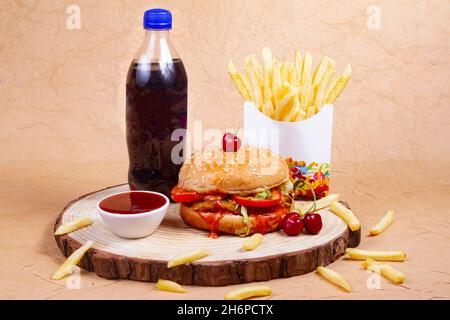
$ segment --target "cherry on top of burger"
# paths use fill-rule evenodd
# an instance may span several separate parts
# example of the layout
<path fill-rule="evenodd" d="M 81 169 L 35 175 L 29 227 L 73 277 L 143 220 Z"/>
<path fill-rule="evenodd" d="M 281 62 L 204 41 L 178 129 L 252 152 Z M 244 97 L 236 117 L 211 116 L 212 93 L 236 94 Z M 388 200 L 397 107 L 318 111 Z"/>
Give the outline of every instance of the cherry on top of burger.
<path fill-rule="evenodd" d="M 241 141 L 239 137 L 235 134 L 226 132 L 228 133 L 225 133 L 222 139 L 222 145 L 223 151 L 228 152 L 237 152 L 239 149 L 241 145 Z"/>

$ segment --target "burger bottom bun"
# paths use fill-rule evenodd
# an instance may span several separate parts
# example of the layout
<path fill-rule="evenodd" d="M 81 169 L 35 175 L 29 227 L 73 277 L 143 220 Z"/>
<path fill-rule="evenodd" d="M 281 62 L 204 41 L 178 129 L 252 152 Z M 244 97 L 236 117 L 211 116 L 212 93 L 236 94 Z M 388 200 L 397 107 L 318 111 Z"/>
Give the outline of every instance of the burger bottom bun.
<path fill-rule="evenodd" d="M 212 231 L 211 224 L 207 221 L 214 221 L 218 214 L 213 212 L 203 212 L 200 214 L 184 204 L 180 204 L 180 214 L 184 222 L 188 225 L 199 229 L 234 235 L 240 235 L 246 231 L 246 225 L 243 216 L 235 214 L 223 214 L 223 217 L 219 219 L 218 226 Z M 250 232 L 246 235 L 250 235 L 256 233 L 267 233 L 277 231 L 281 226 L 281 221 L 288 212 L 288 207 L 283 210 L 278 210 L 273 213 L 250 215 L 249 218 L 251 225 Z"/>

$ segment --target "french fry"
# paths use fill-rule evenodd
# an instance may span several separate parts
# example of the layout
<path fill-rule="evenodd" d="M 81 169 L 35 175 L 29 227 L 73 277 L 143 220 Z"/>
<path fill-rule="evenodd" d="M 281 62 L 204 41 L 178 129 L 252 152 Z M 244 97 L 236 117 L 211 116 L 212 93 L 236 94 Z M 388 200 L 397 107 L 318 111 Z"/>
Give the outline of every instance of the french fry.
<path fill-rule="evenodd" d="M 275 111 L 278 104 L 278 103 L 281 98 L 282 85 L 281 68 L 281 64 L 276 62 L 273 66 L 272 79 L 272 100 L 274 107 Z"/>
<path fill-rule="evenodd" d="M 317 91 L 317 85 L 311 84 L 309 87 L 308 97 L 308 101 L 307 103 L 308 107 L 311 106 L 315 105 L 314 104 Z"/>
<path fill-rule="evenodd" d="M 67 234 L 92 224 L 93 220 L 91 217 L 87 216 L 80 218 L 63 224 L 59 226 L 57 230 L 55 231 L 55 235 L 62 235 Z"/>
<path fill-rule="evenodd" d="M 326 98 L 325 102 L 328 103 L 328 98 L 330 97 L 331 93 L 336 86 L 336 85 L 340 80 L 342 76 L 335 76 L 330 82 L 328 85 L 326 93 Z"/>
<path fill-rule="evenodd" d="M 335 85 L 331 90 L 329 95 L 326 100 L 327 105 L 328 104 L 332 104 L 340 95 L 349 81 L 351 73 L 352 70 L 350 65 L 347 65 L 345 69 L 343 74 L 339 78 Z"/>
<path fill-rule="evenodd" d="M 269 101 L 265 101 L 262 106 L 262 112 L 269 117 L 272 118 L 274 114 L 274 111 L 271 100 L 267 100 Z"/>
<path fill-rule="evenodd" d="M 322 267 L 318 267 L 317 270 L 318 273 L 327 280 L 343 289 L 348 292 L 352 291 L 350 284 L 338 273 L 328 268 Z"/>
<path fill-rule="evenodd" d="M 316 105 L 318 112 L 322 107 L 326 99 L 326 88 L 329 81 L 330 73 L 334 73 L 335 65 L 335 61 L 331 58 L 324 56 L 317 67 L 313 75 L 312 84 L 309 95 L 309 100 L 308 105 Z"/>
<path fill-rule="evenodd" d="M 294 121 L 293 119 L 294 122 L 304 120 L 306 119 L 306 112 L 300 108 L 300 111 L 299 109 L 297 113 L 294 117 Z"/>
<path fill-rule="evenodd" d="M 331 202 L 340 200 L 339 199 L 339 194 L 331 194 L 327 196 L 316 201 L 316 210 L 320 210 L 322 209 L 330 206 Z"/>
<path fill-rule="evenodd" d="M 280 102 L 282 98 L 288 94 L 292 89 L 293 88 L 288 81 L 283 81 L 281 88 L 281 96 L 280 94 L 281 99 L 278 101 Z"/>
<path fill-rule="evenodd" d="M 328 69 L 330 69 L 326 72 L 330 72 L 332 74 L 336 73 L 335 72 L 336 63 L 335 60 L 329 57 L 327 57 L 328 61 Z"/>
<path fill-rule="evenodd" d="M 319 88 L 318 86 L 316 97 L 315 95 L 315 100 L 314 105 L 317 106 L 317 112 L 320 111 L 324 104 L 326 97 L 326 89 L 324 86 L 320 86 Z"/>
<path fill-rule="evenodd" d="M 87 251 L 93 246 L 94 242 L 92 241 L 87 241 L 85 244 L 72 253 L 56 271 L 52 276 L 51 279 L 54 280 L 60 280 L 64 278 L 71 273 L 74 268 L 79 262 Z"/>
<path fill-rule="evenodd" d="M 394 219 L 395 212 L 393 210 L 389 210 L 385 215 L 374 227 L 370 229 L 370 235 L 375 236 L 380 234 L 384 231 L 393 223 Z"/>
<path fill-rule="evenodd" d="M 230 59 L 228 66 L 228 72 L 236 87 L 241 95 L 244 99 L 246 101 L 252 101 L 251 95 L 250 93 L 250 89 L 246 84 L 242 76 L 236 69 L 232 61 Z"/>
<path fill-rule="evenodd" d="M 242 248 L 246 251 L 251 251 L 258 247 L 262 242 L 263 240 L 263 235 L 259 233 L 255 233 L 250 237 L 244 239 L 242 243 Z"/>
<path fill-rule="evenodd" d="M 359 221 L 352 211 L 337 201 L 332 201 L 330 205 L 330 207 L 331 211 L 337 215 L 343 220 L 345 221 L 352 231 L 356 231 L 356 230 L 360 229 L 360 223 Z"/>
<path fill-rule="evenodd" d="M 298 114 L 301 112 L 305 113 L 301 109 L 301 108 L 298 95 L 295 98 L 293 107 L 290 113 L 289 114 L 289 120 L 285 120 L 294 122 L 298 118 Z M 305 114 L 306 116 L 306 113 Z"/>
<path fill-rule="evenodd" d="M 315 85 L 319 85 L 325 75 L 326 72 L 328 68 L 330 58 L 329 58 L 325 56 L 322 59 L 318 66 L 317 66 L 312 79 L 312 84 Z"/>
<path fill-rule="evenodd" d="M 296 112 L 300 111 L 301 108 L 298 99 L 298 95 L 295 95 L 293 99 L 293 106 L 289 108 L 287 112 L 282 115 L 281 116 L 281 120 L 284 121 L 292 121 L 294 118 Z"/>
<path fill-rule="evenodd" d="M 281 119 L 284 115 L 289 109 L 294 102 L 294 100 L 298 94 L 298 88 L 293 87 L 291 86 L 287 83 L 285 83 L 285 86 L 288 87 L 289 91 L 285 94 L 276 107 L 276 113 L 277 119 Z"/>
<path fill-rule="evenodd" d="M 168 268 L 171 268 L 176 266 L 185 264 L 190 263 L 205 257 L 209 255 L 209 252 L 204 250 L 198 250 L 191 252 L 177 256 L 171 259 L 168 263 Z"/>
<path fill-rule="evenodd" d="M 307 112 L 308 104 L 309 100 L 310 84 L 308 83 L 301 86 L 300 93 L 300 104 L 303 111 Z"/>
<path fill-rule="evenodd" d="M 253 54 L 246 58 L 251 63 L 252 67 L 255 71 L 256 78 L 260 87 L 264 86 L 263 85 L 263 67 L 257 58 L 255 54 Z"/>
<path fill-rule="evenodd" d="M 269 49 L 265 47 L 262 51 L 263 65 L 263 89 L 264 97 L 266 97 L 267 96 L 266 91 L 271 90 L 272 77 L 273 67 L 273 56 L 270 50 L 271 49 Z"/>
<path fill-rule="evenodd" d="M 302 72 L 300 84 L 302 86 L 309 82 L 310 82 L 311 74 L 312 61 L 312 57 L 310 53 L 308 51 L 305 55 L 304 60 L 303 58 Z"/>
<path fill-rule="evenodd" d="M 261 89 L 262 91 L 264 84 L 264 75 L 263 66 L 261 62 L 259 61 L 255 55 L 253 55 L 253 64 L 254 64 L 258 79 Z"/>
<path fill-rule="evenodd" d="M 315 114 L 316 108 L 315 106 L 311 106 L 309 107 L 308 107 L 306 115 L 306 118 L 310 118 L 311 117 Z"/>
<path fill-rule="evenodd" d="M 335 61 L 330 58 L 328 58 L 328 62 L 327 69 L 324 76 L 320 83 L 317 84 L 317 92 L 315 98 L 315 104 L 317 107 L 319 112 L 325 103 L 327 96 L 328 87 L 330 83 L 335 72 Z"/>
<path fill-rule="evenodd" d="M 257 72 L 254 65 L 254 61 L 252 57 L 247 57 L 245 60 L 245 72 L 249 80 L 249 83 L 251 87 L 251 93 L 253 100 L 253 101 L 257 107 L 261 110 L 262 98 L 261 88 L 259 82 L 257 74 Z"/>
<path fill-rule="evenodd" d="M 273 108 L 272 97 L 273 96 L 271 87 L 269 86 L 270 87 L 264 88 L 263 102 L 264 101 L 266 103 L 270 103 L 270 107 L 271 105 Z"/>
<path fill-rule="evenodd" d="M 302 57 L 299 51 L 296 50 L 294 56 L 294 73 L 293 82 L 295 86 L 300 86 L 300 83 L 302 75 L 302 70 L 303 62 Z"/>
<path fill-rule="evenodd" d="M 310 77 L 310 75 L 311 69 L 310 71 L 311 66 L 309 66 L 307 70 L 308 70 L 306 76 L 304 71 L 305 69 L 305 64 L 311 63 L 311 61 L 308 61 L 306 57 L 305 57 L 302 74 L 302 81 L 304 81 L 305 82 L 301 84 L 300 99 L 301 108 L 303 109 L 306 113 L 311 101 L 314 102 L 314 100 L 311 96 L 312 93 L 314 96 L 314 87 L 311 82 L 311 78 L 305 79 L 303 78 L 306 77 Z"/>
<path fill-rule="evenodd" d="M 288 61 L 287 61 L 282 64 L 281 71 L 282 80 L 291 84 L 292 73 L 293 67 L 294 67 L 292 62 Z"/>
<path fill-rule="evenodd" d="M 389 265 L 383 264 L 378 263 L 371 259 L 366 259 L 362 264 L 362 266 L 366 269 L 380 274 L 392 282 L 396 284 L 401 284 L 404 282 L 405 278 L 405 274 Z"/>
<path fill-rule="evenodd" d="M 318 200 L 316 200 L 316 211 L 329 207 L 332 201 L 338 201 L 339 199 L 339 194 L 332 194 Z M 312 206 L 313 202 L 309 201 L 301 202 L 299 206 L 302 212 L 306 212 Z"/>
<path fill-rule="evenodd" d="M 270 287 L 262 285 L 258 286 L 245 287 L 234 290 L 230 292 L 225 296 L 225 300 L 242 300 L 251 298 L 256 297 L 268 296 L 272 295 L 272 291 Z"/>
<path fill-rule="evenodd" d="M 156 287 L 160 290 L 169 292 L 180 293 L 185 293 L 188 291 L 187 290 L 177 283 L 173 281 L 167 280 L 159 279 L 156 284 Z"/>
<path fill-rule="evenodd" d="M 346 252 L 351 260 L 360 260 L 371 259 L 377 261 L 395 261 L 402 262 L 406 260 L 406 254 L 402 251 L 398 250 L 382 251 L 373 251 L 351 248 L 346 248 Z"/>

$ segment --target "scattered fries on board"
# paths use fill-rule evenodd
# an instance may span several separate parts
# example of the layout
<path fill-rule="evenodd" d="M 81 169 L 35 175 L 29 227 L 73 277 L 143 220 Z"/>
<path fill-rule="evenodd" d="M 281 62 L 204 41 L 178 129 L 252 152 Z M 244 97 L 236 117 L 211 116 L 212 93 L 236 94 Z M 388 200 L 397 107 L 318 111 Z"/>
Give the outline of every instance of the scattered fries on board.
<path fill-rule="evenodd" d="M 258 286 L 245 287 L 234 290 L 230 292 L 225 296 L 225 300 L 242 300 L 251 298 L 256 297 L 268 296 L 272 295 L 272 291 L 270 287 L 262 285 Z"/>
<path fill-rule="evenodd" d="M 178 293 L 185 293 L 188 291 L 184 288 L 179 284 L 173 281 L 167 280 L 159 279 L 156 284 L 157 289 L 164 291 Z"/>
<path fill-rule="evenodd" d="M 327 196 L 320 199 L 316 200 L 315 205 L 316 203 L 315 210 L 316 211 L 326 208 L 330 206 L 331 202 L 335 201 L 339 201 L 339 194 L 331 194 Z M 302 210 L 301 211 L 301 212 L 305 212 L 309 209 L 310 209 L 314 202 L 310 201 L 301 201 L 298 205 L 298 209 Z"/>
<path fill-rule="evenodd" d="M 268 48 L 263 48 L 262 53 L 262 63 L 257 59 L 256 55 L 251 55 L 245 59 L 244 73 L 240 73 L 230 59 L 228 66 L 228 72 L 241 96 L 247 101 L 253 102 L 258 109 L 266 115 L 274 120 L 294 122 L 304 120 L 316 114 L 326 104 L 333 104 L 345 88 L 351 76 L 351 66 L 347 65 L 341 75 L 336 75 L 336 62 L 328 56 L 324 56 L 314 71 L 311 53 L 307 53 L 303 56 L 296 50 L 294 56 L 294 61 L 279 61 L 275 59 L 272 53 Z"/>
<path fill-rule="evenodd" d="M 351 260 L 360 260 L 371 259 L 377 261 L 397 261 L 402 262 L 406 260 L 406 254 L 402 251 L 397 250 L 385 251 L 373 251 L 351 248 L 346 248 L 346 252 Z"/>
<path fill-rule="evenodd" d="M 91 217 L 87 216 L 86 217 L 82 217 L 78 219 L 65 223 L 59 226 L 57 230 L 55 231 L 55 235 L 62 235 L 70 233 L 82 228 L 88 226 L 92 224 L 93 220 Z"/>
<path fill-rule="evenodd" d="M 332 201 L 330 205 L 330 207 L 331 211 L 337 215 L 348 224 L 349 228 L 353 231 L 359 230 L 361 226 L 359 221 L 352 211 L 337 201 Z"/>
<path fill-rule="evenodd" d="M 371 259 L 366 259 L 362 264 L 362 266 L 366 269 L 380 274 L 392 282 L 396 284 L 401 284 L 404 282 L 405 278 L 405 274 L 389 265 L 378 263 Z"/>
<path fill-rule="evenodd" d="M 317 269 L 317 273 L 319 274 L 327 280 L 343 289 L 348 292 L 352 291 L 350 284 L 338 273 L 337 272 L 325 267 L 318 267 Z"/>
<path fill-rule="evenodd" d="M 245 238 L 242 242 L 242 248 L 246 251 L 251 251 L 255 249 L 262 243 L 263 239 L 263 235 L 259 233 L 256 233 L 251 236 L 247 238 Z"/>
<path fill-rule="evenodd" d="M 168 268 L 174 267 L 176 266 L 185 264 L 190 263 L 205 257 L 209 255 L 209 252 L 208 252 L 204 250 L 195 250 L 197 251 L 189 252 L 190 253 L 180 255 L 173 258 L 168 262 Z"/>
<path fill-rule="evenodd" d="M 52 276 L 51 279 L 54 280 L 60 280 L 64 278 L 70 274 L 74 268 L 79 262 L 87 251 L 93 246 L 94 242 L 92 241 L 87 241 L 86 243 L 71 254 Z"/>
<path fill-rule="evenodd" d="M 385 215 L 374 227 L 370 229 L 370 235 L 375 236 L 380 234 L 388 228 L 394 221 L 395 212 L 393 210 L 389 210 Z"/>

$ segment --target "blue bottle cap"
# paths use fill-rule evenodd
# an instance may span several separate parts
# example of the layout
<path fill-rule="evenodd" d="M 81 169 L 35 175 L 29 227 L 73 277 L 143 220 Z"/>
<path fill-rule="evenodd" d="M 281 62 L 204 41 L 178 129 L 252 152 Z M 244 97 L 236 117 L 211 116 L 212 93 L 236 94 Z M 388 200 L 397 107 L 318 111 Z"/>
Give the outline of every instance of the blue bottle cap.
<path fill-rule="evenodd" d="M 165 9 L 157 8 L 148 10 L 144 14 L 143 25 L 145 29 L 149 29 L 168 30 L 172 29 L 172 16 L 171 12 Z"/>

